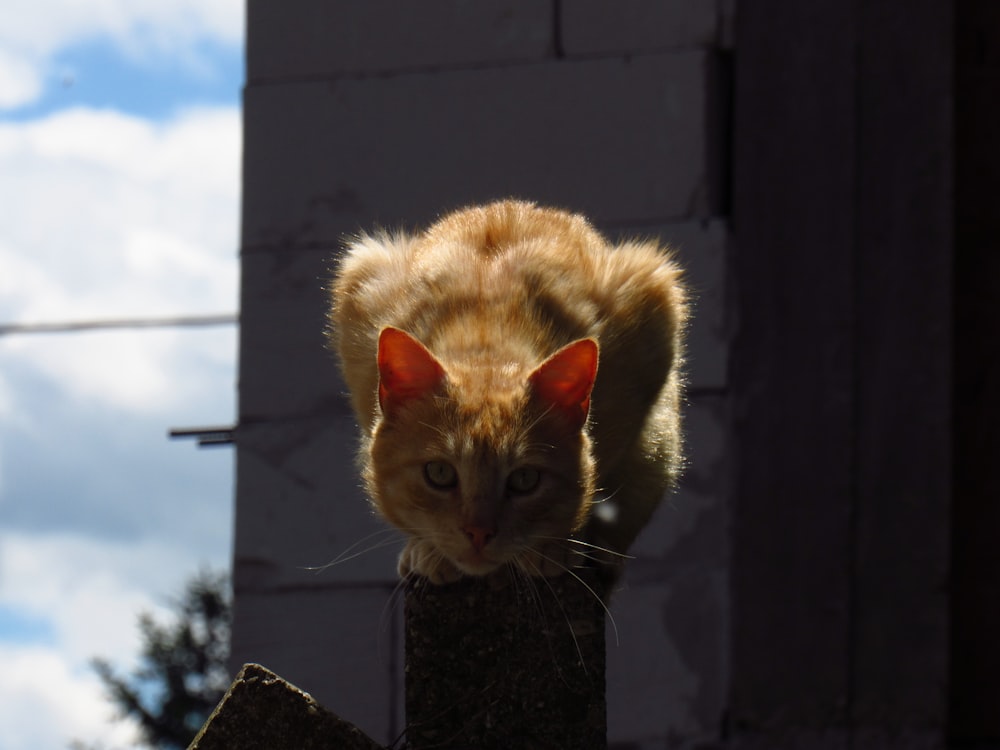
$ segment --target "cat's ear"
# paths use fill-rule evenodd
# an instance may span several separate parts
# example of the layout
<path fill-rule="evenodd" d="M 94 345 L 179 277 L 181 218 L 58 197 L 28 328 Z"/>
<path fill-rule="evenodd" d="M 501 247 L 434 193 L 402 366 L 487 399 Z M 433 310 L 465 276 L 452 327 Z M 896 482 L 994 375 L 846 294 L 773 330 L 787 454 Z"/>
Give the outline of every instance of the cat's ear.
<path fill-rule="evenodd" d="M 439 389 L 445 378 L 445 370 L 431 353 L 418 341 L 407 333 L 397 328 L 388 327 L 383 329 L 379 337 L 377 359 L 379 374 L 378 396 L 383 413 L 392 413 L 396 408 L 412 399 L 423 397 Z"/>
<path fill-rule="evenodd" d="M 534 370 L 529 377 L 529 382 L 535 394 L 546 403 L 565 415 L 576 428 L 581 428 L 587 419 L 591 393 L 596 376 L 598 363 L 598 344 L 592 339 L 582 339 L 567 345 L 552 355 Z"/>

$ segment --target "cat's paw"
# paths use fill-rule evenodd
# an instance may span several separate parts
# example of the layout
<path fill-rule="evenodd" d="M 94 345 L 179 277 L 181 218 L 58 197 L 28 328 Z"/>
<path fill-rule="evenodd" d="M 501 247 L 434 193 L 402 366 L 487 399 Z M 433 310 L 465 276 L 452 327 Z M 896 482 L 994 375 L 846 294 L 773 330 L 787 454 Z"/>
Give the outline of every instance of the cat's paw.
<path fill-rule="evenodd" d="M 410 539 L 405 546 L 400 555 L 397 567 L 398 573 L 402 579 L 412 574 L 424 577 L 434 584 L 441 585 L 456 581 L 462 577 L 462 573 L 434 547 L 428 541 L 417 539 Z"/>

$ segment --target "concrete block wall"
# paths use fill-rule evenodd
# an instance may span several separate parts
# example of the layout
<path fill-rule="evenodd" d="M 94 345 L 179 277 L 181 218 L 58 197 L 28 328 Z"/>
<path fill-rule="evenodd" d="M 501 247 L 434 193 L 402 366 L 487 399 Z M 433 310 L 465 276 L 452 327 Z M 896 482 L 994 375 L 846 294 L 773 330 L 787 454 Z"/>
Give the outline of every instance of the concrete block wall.
<path fill-rule="evenodd" d="M 242 247 L 242 309 L 234 582 L 236 591 L 233 662 L 262 662 L 383 743 L 402 733 L 401 610 L 394 567 L 400 539 L 373 517 L 358 486 L 353 463 L 356 430 L 333 357 L 324 344 L 325 283 L 344 236 L 378 226 L 415 228 L 460 205 L 512 195 L 583 212 L 611 235 L 657 235 L 676 245 L 696 295 L 696 317 L 690 333 L 689 468 L 681 491 L 668 499 L 636 545 L 622 591 L 615 596 L 608 652 L 609 740 L 621 748 L 693 747 L 718 737 L 727 689 L 728 566 L 724 438 L 727 407 L 726 216 L 726 57 L 732 5 L 701 0 L 622 0 L 613 4 L 582 0 L 430 0 L 418 4 L 381 0 L 249 2 Z M 321 570 L 310 570 L 340 557 L 345 561 Z"/>

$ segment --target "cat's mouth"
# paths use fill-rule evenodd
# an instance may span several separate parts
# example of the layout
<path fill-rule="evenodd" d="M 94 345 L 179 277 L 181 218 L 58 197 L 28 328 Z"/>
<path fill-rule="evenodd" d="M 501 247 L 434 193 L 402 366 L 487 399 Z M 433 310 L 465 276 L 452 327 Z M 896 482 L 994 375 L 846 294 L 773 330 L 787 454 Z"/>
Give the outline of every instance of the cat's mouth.
<path fill-rule="evenodd" d="M 452 559 L 454 563 L 465 575 L 480 576 L 486 575 L 497 569 L 501 564 L 501 562 L 494 560 L 484 551 L 479 551 L 474 549 L 470 549 Z"/>

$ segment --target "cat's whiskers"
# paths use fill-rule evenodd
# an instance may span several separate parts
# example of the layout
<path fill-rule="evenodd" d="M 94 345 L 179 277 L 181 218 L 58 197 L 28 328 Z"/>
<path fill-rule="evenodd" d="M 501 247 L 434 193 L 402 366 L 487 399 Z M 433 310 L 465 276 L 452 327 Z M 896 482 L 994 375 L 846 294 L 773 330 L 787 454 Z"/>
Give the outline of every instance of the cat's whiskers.
<path fill-rule="evenodd" d="M 534 442 L 532 443 L 526 443 L 519 451 L 520 457 L 541 456 L 546 455 L 556 450 L 556 446 L 549 443 Z"/>
<path fill-rule="evenodd" d="M 393 613 L 403 599 L 401 593 L 409 580 L 409 576 L 399 578 L 393 587 L 381 611 L 379 621 L 379 632 L 385 633 L 388 628 L 390 619 Z"/>
<path fill-rule="evenodd" d="M 607 561 L 599 557 L 595 554 L 584 550 L 579 550 L 571 549 L 567 551 L 568 553 L 584 559 L 585 560 L 600 565 L 604 565 L 608 564 Z"/>
<path fill-rule="evenodd" d="M 303 566 L 301 569 L 319 573 L 365 554 L 387 547 L 402 543 L 406 540 L 400 536 L 397 529 L 389 527 L 378 530 L 363 537 L 349 546 L 341 552 L 332 560 L 322 565 L 316 566 Z M 370 540 L 382 537 L 380 540 L 362 549 L 357 548 Z"/>
<path fill-rule="evenodd" d="M 615 497 L 623 488 L 620 484 L 620 486 L 608 494 L 603 488 L 596 488 L 594 492 L 594 496 L 591 500 L 591 505 L 598 505 L 607 502 L 612 501 Z"/>
<path fill-rule="evenodd" d="M 568 553 L 580 558 L 600 564 L 606 564 L 606 562 L 585 550 L 581 550 L 569 548 L 566 543 L 572 540 L 567 538 L 543 536 L 535 536 L 531 538 L 533 543 L 544 542 L 552 542 L 559 543 L 562 548 Z"/>
<path fill-rule="evenodd" d="M 385 609 L 391 604 L 397 604 L 402 599 L 399 595 L 405 586 L 421 575 L 411 570 L 407 574 L 400 577 L 394 586 L 386 603 L 383 607 L 382 615 L 380 618 L 380 629 L 384 632 L 386 628 L 387 614 L 391 614 L 392 609 Z M 433 548 L 435 562 L 445 559 L 445 555 L 435 547 Z M 424 529 L 420 531 L 426 535 L 433 535 L 433 529 Z M 412 533 L 408 529 L 407 534 Z"/>
<path fill-rule="evenodd" d="M 550 404 L 529 424 L 523 429 L 523 434 L 530 434 L 534 428 L 546 418 L 554 409 L 554 405 Z M 554 448 L 554 446 L 547 446 L 550 448 Z"/>
<path fill-rule="evenodd" d="M 534 539 L 578 545 L 597 552 L 624 560 L 635 559 L 632 555 L 621 553 L 611 549 L 571 537 L 560 537 L 538 536 Z M 572 550 L 574 553 L 594 561 L 607 563 L 603 558 L 590 554 L 586 551 Z"/>
<path fill-rule="evenodd" d="M 536 549 L 535 552 L 539 557 L 549 562 L 574 578 L 589 592 L 600 605 L 612 627 L 615 637 L 616 646 L 620 644 L 619 635 L 616 623 L 610 610 L 600 595 L 580 576 L 571 569 L 559 561 L 547 555 Z"/>
<path fill-rule="evenodd" d="M 528 557 L 524 557 L 522 561 L 519 555 L 519 561 L 530 566 L 534 572 L 533 576 L 530 571 L 524 571 L 536 595 L 539 610 L 544 619 L 544 610 L 541 604 L 540 596 L 533 580 L 541 577 L 562 615 L 568 631 L 572 639 L 578 657 L 579 663 L 585 674 L 587 673 L 587 665 L 571 621 L 552 585 L 533 561 Z M 536 551 L 542 558 L 546 557 Z M 528 547 L 525 551 L 532 551 Z"/>
<path fill-rule="evenodd" d="M 432 431 L 437 433 L 440 437 L 446 441 L 450 441 L 451 437 L 450 433 L 443 427 L 435 424 L 424 421 L 418 421 L 418 424 Z"/>
<path fill-rule="evenodd" d="M 524 585 L 526 593 L 526 598 L 532 602 L 540 620 L 544 623 L 545 617 L 545 613 L 539 593 L 534 581 L 534 577 L 527 572 L 519 559 L 519 553 L 506 563 L 510 577 L 517 592 L 518 600 L 521 599 L 519 583 Z"/>

